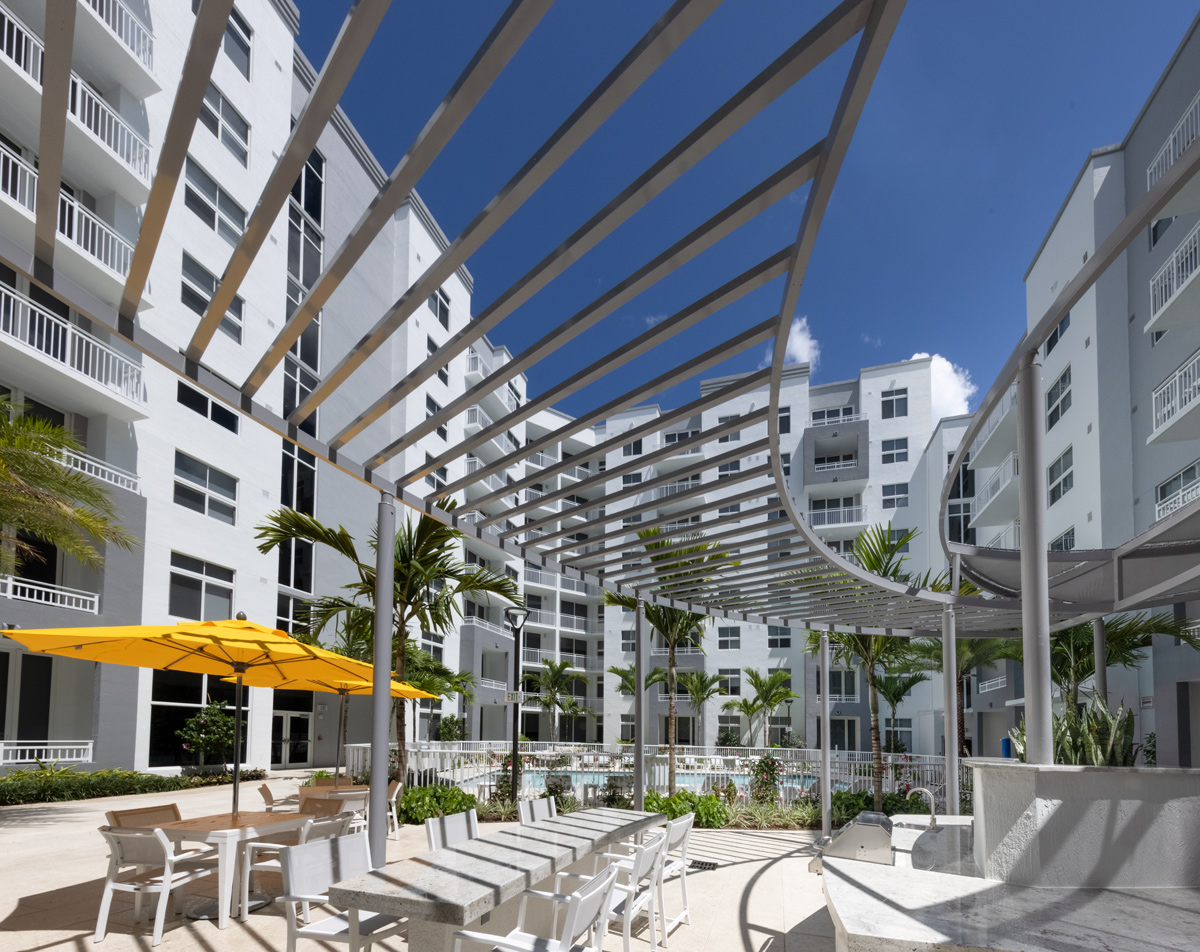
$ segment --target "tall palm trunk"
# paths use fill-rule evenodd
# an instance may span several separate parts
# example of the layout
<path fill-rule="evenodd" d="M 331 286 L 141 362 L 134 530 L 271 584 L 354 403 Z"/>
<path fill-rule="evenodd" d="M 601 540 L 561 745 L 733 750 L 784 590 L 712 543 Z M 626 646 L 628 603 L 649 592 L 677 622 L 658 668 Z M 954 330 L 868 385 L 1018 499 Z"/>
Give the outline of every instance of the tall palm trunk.
<path fill-rule="evenodd" d="M 872 762 L 874 809 L 878 812 L 882 810 L 883 798 L 883 765 L 882 748 L 880 740 L 879 709 L 876 674 L 873 668 L 868 671 L 870 726 L 872 738 Z"/>
<path fill-rule="evenodd" d="M 668 646 L 668 744 L 669 767 L 668 776 L 669 796 L 675 795 L 676 774 L 676 662 L 675 645 L 672 641 Z"/>

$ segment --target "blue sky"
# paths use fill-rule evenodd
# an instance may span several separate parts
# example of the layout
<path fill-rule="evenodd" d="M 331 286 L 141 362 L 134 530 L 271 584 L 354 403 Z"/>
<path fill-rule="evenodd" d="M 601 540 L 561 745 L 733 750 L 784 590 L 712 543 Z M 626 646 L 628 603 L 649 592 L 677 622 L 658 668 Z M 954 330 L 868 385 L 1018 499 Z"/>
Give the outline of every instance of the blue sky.
<path fill-rule="evenodd" d="M 1022 276 L 1089 150 L 1121 140 L 1197 12 L 1194 3 L 1159 0 L 1152 6 L 1100 0 L 984 4 L 946 0 L 911 0 L 872 91 L 826 216 L 796 312 L 808 332 L 796 335 L 796 355 L 817 351 L 815 382 L 853 377 L 859 368 L 928 352 L 943 355 L 965 373 L 944 373 L 939 387 L 947 411 L 966 395 L 965 372 L 982 395 L 1021 334 L 1026 320 Z M 730 0 L 697 31 L 468 263 L 476 282 L 471 311 L 477 313 L 808 29 L 833 3 Z M 417 188 L 450 238 L 457 235 L 667 7 L 666 3 L 559 0 Z M 499 327 L 491 339 L 519 351 L 823 136 L 853 52 L 849 45 L 787 93 Z M 342 105 L 389 172 L 507 5 L 493 0 L 444 4 L 394 3 Z M 588 332 L 530 378 L 534 394 L 577 369 L 794 240 L 805 198 L 801 189 Z M 782 285 L 777 281 L 698 326 L 673 345 L 673 354 L 696 354 L 777 311 Z M 350 4 L 332 0 L 301 0 L 301 46 L 319 68 Z M 576 413 L 663 370 L 663 356 L 650 354 L 560 405 Z M 730 359 L 710 375 L 751 370 L 764 358 L 761 348 Z M 694 382 L 665 393 L 658 402 L 674 406 L 698 395 Z"/>

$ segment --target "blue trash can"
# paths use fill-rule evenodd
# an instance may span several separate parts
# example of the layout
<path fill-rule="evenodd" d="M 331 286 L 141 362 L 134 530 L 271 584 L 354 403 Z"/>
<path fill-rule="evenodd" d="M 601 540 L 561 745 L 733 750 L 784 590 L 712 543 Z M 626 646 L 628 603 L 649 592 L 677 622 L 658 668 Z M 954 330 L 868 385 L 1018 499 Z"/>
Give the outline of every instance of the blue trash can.
<path fill-rule="evenodd" d="M 1008 736 L 1001 739 L 1001 755 L 1005 758 L 1012 758 L 1012 740 Z"/>

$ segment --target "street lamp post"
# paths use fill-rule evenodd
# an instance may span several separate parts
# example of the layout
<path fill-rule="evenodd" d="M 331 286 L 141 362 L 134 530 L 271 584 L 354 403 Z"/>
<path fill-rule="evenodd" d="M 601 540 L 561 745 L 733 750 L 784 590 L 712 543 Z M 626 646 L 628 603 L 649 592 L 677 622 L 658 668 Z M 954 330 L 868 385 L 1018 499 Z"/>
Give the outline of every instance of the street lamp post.
<path fill-rule="evenodd" d="M 521 663 L 521 633 L 530 611 L 523 607 L 510 607 L 505 609 L 505 619 L 513 630 L 514 648 L 513 677 L 514 702 L 513 709 L 513 720 L 512 759 L 510 773 L 512 800 L 517 801 L 519 788 L 519 750 L 521 694 L 520 689 Z"/>
<path fill-rule="evenodd" d="M 794 734 L 794 727 L 792 719 L 792 709 L 793 699 L 790 698 L 785 701 L 785 705 L 787 710 L 787 715 L 788 729 L 789 741 Z"/>

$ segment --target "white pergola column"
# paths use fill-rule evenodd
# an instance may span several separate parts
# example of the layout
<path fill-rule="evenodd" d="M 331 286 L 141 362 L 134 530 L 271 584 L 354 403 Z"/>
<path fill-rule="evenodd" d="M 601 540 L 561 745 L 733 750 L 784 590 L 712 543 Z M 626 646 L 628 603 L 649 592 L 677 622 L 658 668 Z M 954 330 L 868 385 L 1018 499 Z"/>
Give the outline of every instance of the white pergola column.
<path fill-rule="evenodd" d="M 645 737 L 644 726 L 645 717 L 644 648 L 643 603 L 639 595 L 635 607 L 635 648 L 634 677 L 635 681 L 634 704 L 634 801 L 633 805 L 636 810 L 643 810 L 645 789 L 644 752 Z"/>
<path fill-rule="evenodd" d="M 958 686 L 956 652 L 956 621 L 953 608 L 947 607 L 943 610 L 942 627 L 942 657 L 944 698 L 945 770 L 945 812 L 949 815 L 958 815 L 960 811 L 957 690 Z"/>
<path fill-rule="evenodd" d="M 829 688 L 830 678 L 829 673 L 830 657 L 829 634 L 826 630 L 820 635 L 820 661 L 819 684 L 820 704 L 819 741 L 821 752 L 820 789 L 822 816 L 822 837 L 831 837 L 831 753 L 830 749 L 831 737 Z"/>
<path fill-rule="evenodd" d="M 392 494 L 382 490 L 378 507 L 375 595 L 372 711 L 371 768 L 368 835 L 373 866 L 380 867 L 386 863 L 386 846 L 388 827 L 387 795 L 390 746 L 389 735 L 391 704 L 390 690 L 394 608 L 395 508 Z"/>

